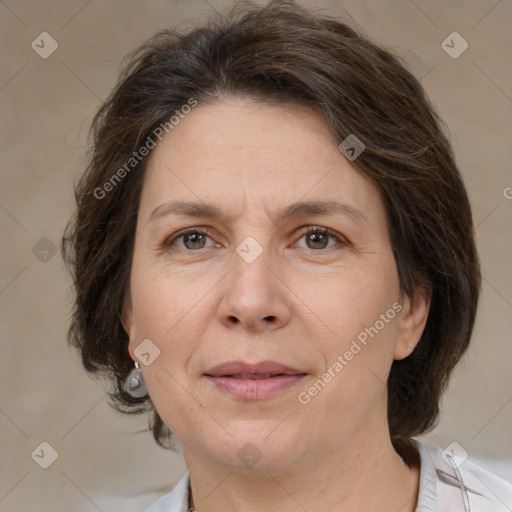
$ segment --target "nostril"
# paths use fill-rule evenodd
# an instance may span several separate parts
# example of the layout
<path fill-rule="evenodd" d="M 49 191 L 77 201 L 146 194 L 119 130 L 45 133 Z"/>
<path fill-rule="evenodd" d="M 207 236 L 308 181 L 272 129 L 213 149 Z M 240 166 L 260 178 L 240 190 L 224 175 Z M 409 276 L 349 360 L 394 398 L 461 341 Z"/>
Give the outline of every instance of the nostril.
<path fill-rule="evenodd" d="M 276 321 L 275 320 L 276 317 L 274 316 L 268 316 L 264 318 L 266 319 L 265 320 L 269 321 L 270 322 Z"/>

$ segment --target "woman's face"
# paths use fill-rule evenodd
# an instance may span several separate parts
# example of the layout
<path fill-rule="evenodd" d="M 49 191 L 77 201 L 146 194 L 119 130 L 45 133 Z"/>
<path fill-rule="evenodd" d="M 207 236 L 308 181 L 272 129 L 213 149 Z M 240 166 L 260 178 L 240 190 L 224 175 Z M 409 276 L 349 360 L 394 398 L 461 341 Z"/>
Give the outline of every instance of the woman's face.
<path fill-rule="evenodd" d="M 357 445 L 359 440 L 387 429 L 385 384 L 393 359 L 409 356 L 422 332 L 428 307 L 422 299 L 412 301 L 401 295 L 382 201 L 374 185 L 354 169 L 337 146 L 321 118 L 313 111 L 296 107 L 264 106 L 233 98 L 193 108 L 155 148 L 148 165 L 140 203 L 131 276 L 131 300 L 125 311 L 125 324 L 130 335 L 130 354 L 141 363 L 148 391 L 162 419 L 182 442 L 186 453 L 231 467 L 269 470 L 331 454 L 335 450 Z"/>

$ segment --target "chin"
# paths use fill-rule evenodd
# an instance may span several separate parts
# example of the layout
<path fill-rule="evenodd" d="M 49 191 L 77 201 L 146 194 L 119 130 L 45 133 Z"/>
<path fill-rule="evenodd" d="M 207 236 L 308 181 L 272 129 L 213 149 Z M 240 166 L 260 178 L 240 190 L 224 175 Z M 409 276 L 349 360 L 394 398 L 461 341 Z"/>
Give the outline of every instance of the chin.
<path fill-rule="evenodd" d="M 260 421 L 246 429 L 241 429 L 239 424 L 239 430 L 232 438 L 227 434 L 212 446 L 211 442 L 202 449 L 203 453 L 208 453 L 220 463 L 237 472 L 252 473 L 276 473 L 287 467 L 299 458 L 306 448 L 303 444 L 304 432 L 293 433 L 288 430 L 277 431 L 280 427 L 278 422 L 265 421 L 264 426 Z"/>

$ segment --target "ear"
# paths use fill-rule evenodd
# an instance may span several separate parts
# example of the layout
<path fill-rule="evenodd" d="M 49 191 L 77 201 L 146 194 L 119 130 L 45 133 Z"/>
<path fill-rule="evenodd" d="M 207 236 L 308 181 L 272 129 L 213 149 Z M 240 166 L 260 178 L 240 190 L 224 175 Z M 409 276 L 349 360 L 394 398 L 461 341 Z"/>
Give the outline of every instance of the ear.
<path fill-rule="evenodd" d="M 422 286 L 418 286 L 410 297 L 404 294 L 398 325 L 397 340 L 394 353 L 394 359 L 398 360 L 403 359 L 410 355 L 418 344 L 426 324 L 429 312 L 431 301 L 431 288 Z"/>
<path fill-rule="evenodd" d="M 135 333 L 132 303 L 131 304 L 131 299 L 128 295 L 123 304 L 122 323 L 124 328 L 129 337 L 128 349 L 133 360 L 137 360 L 136 359 L 133 353 L 135 337 Z"/>

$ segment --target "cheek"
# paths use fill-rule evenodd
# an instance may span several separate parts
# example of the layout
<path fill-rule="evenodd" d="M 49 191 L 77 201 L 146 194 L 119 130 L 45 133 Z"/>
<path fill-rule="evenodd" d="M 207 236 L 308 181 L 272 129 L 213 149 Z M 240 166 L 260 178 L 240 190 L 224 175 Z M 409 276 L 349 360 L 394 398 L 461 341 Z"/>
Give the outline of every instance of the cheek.
<path fill-rule="evenodd" d="M 181 381 L 181 370 L 186 364 L 194 347 L 190 344 L 190 336 L 183 336 L 183 329 L 186 324 L 187 312 L 193 307 L 188 304 L 187 297 L 174 291 L 169 279 L 156 278 L 149 273 L 135 273 L 132 279 L 132 305 L 134 328 L 134 337 L 131 348 L 132 352 L 142 360 L 144 376 L 149 393 L 153 399 L 158 400 L 163 390 L 173 389 L 177 385 L 176 380 Z M 149 366 L 144 365 L 144 359 L 140 358 L 137 352 L 141 350 L 143 340 L 150 340 L 149 348 L 157 356 L 152 358 Z"/>
<path fill-rule="evenodd" d="M 148 338 L 157 348 L 159 354 L 149 366 L 143 366 L 144 379 L 150 396 L 157 410 L 166 424 L 172 426 L 172 430 L 178 437 L 195 428 L 194 423 L 205 421 L 201 414 L 201 410 L 191 398 L 189 391 L 186 371 L 201 339 L 204 323 L 200 320 L 206 316 L 205 306 L 206 302 L 199 299 L 204 295 L 196 286 L 187 286 L 187 280 L 177 275 L 165 275 L 165 272 L 155 272 L 143 270 L 138 273 L 134 272 L 132 279 L 132 298 L 136 343 Z"/>
<path fill-rule="evenodd" d="M 376 265 L 359 271 L 352 269 L 332 280 L 327 281 L 317 288 L 300 290 L 305 303 L 318 306 L 315 312 L 321 321 L 316 321 L 319 328 L 318 336 L 312 337 L 316 350 L 322 354 L 325 366 L 324 373 L 320 377 L 329 383 L 321 390 L 327 403 L 336 403 L 338 407 L 354 410 L 372 402 L 383 391 L 392 362 L 398 327 L 399 291 L 398 281 L 393 264 L 390 269 L 388 265 Z"/>
<path fill-rule="evenodd" d="M 323 276 L 313 281 L 297 279 L 290 281 L 290 286 L 298 298 L 297 305 L 304 319 L 310 317 L 310 323 L 316 322 L 319 335 L 312 339 L 337 349 L 341 349 L 360 334 L 378 322 L 377 328 L 382 338 L 392 339 L 396 333 L 396 312 L 392 307 L 399 296 L 398 280 L 394 272 L 394 266 L 378 265 L 342 269 L 335 274 Z M 381 315 L 385 315 L 385 327 L 382 326 Z"/>
<path fill-rule="evenodd" d="M 164 267 L 153 270 L 142 270 L 133 274 L 132 281 L 132 300 L 134 315 L 138 336 L 151 336 L 163 344 L 167 343 L 174 338 L 176 333 L 185 328 L 191 328 L 195 324 L 189 320 L 204 314 L 204 307 L 207 302 L 203 297 L 213 285 L 203 280 L 191 278 L 184 272 L 167 272 Z"/>

